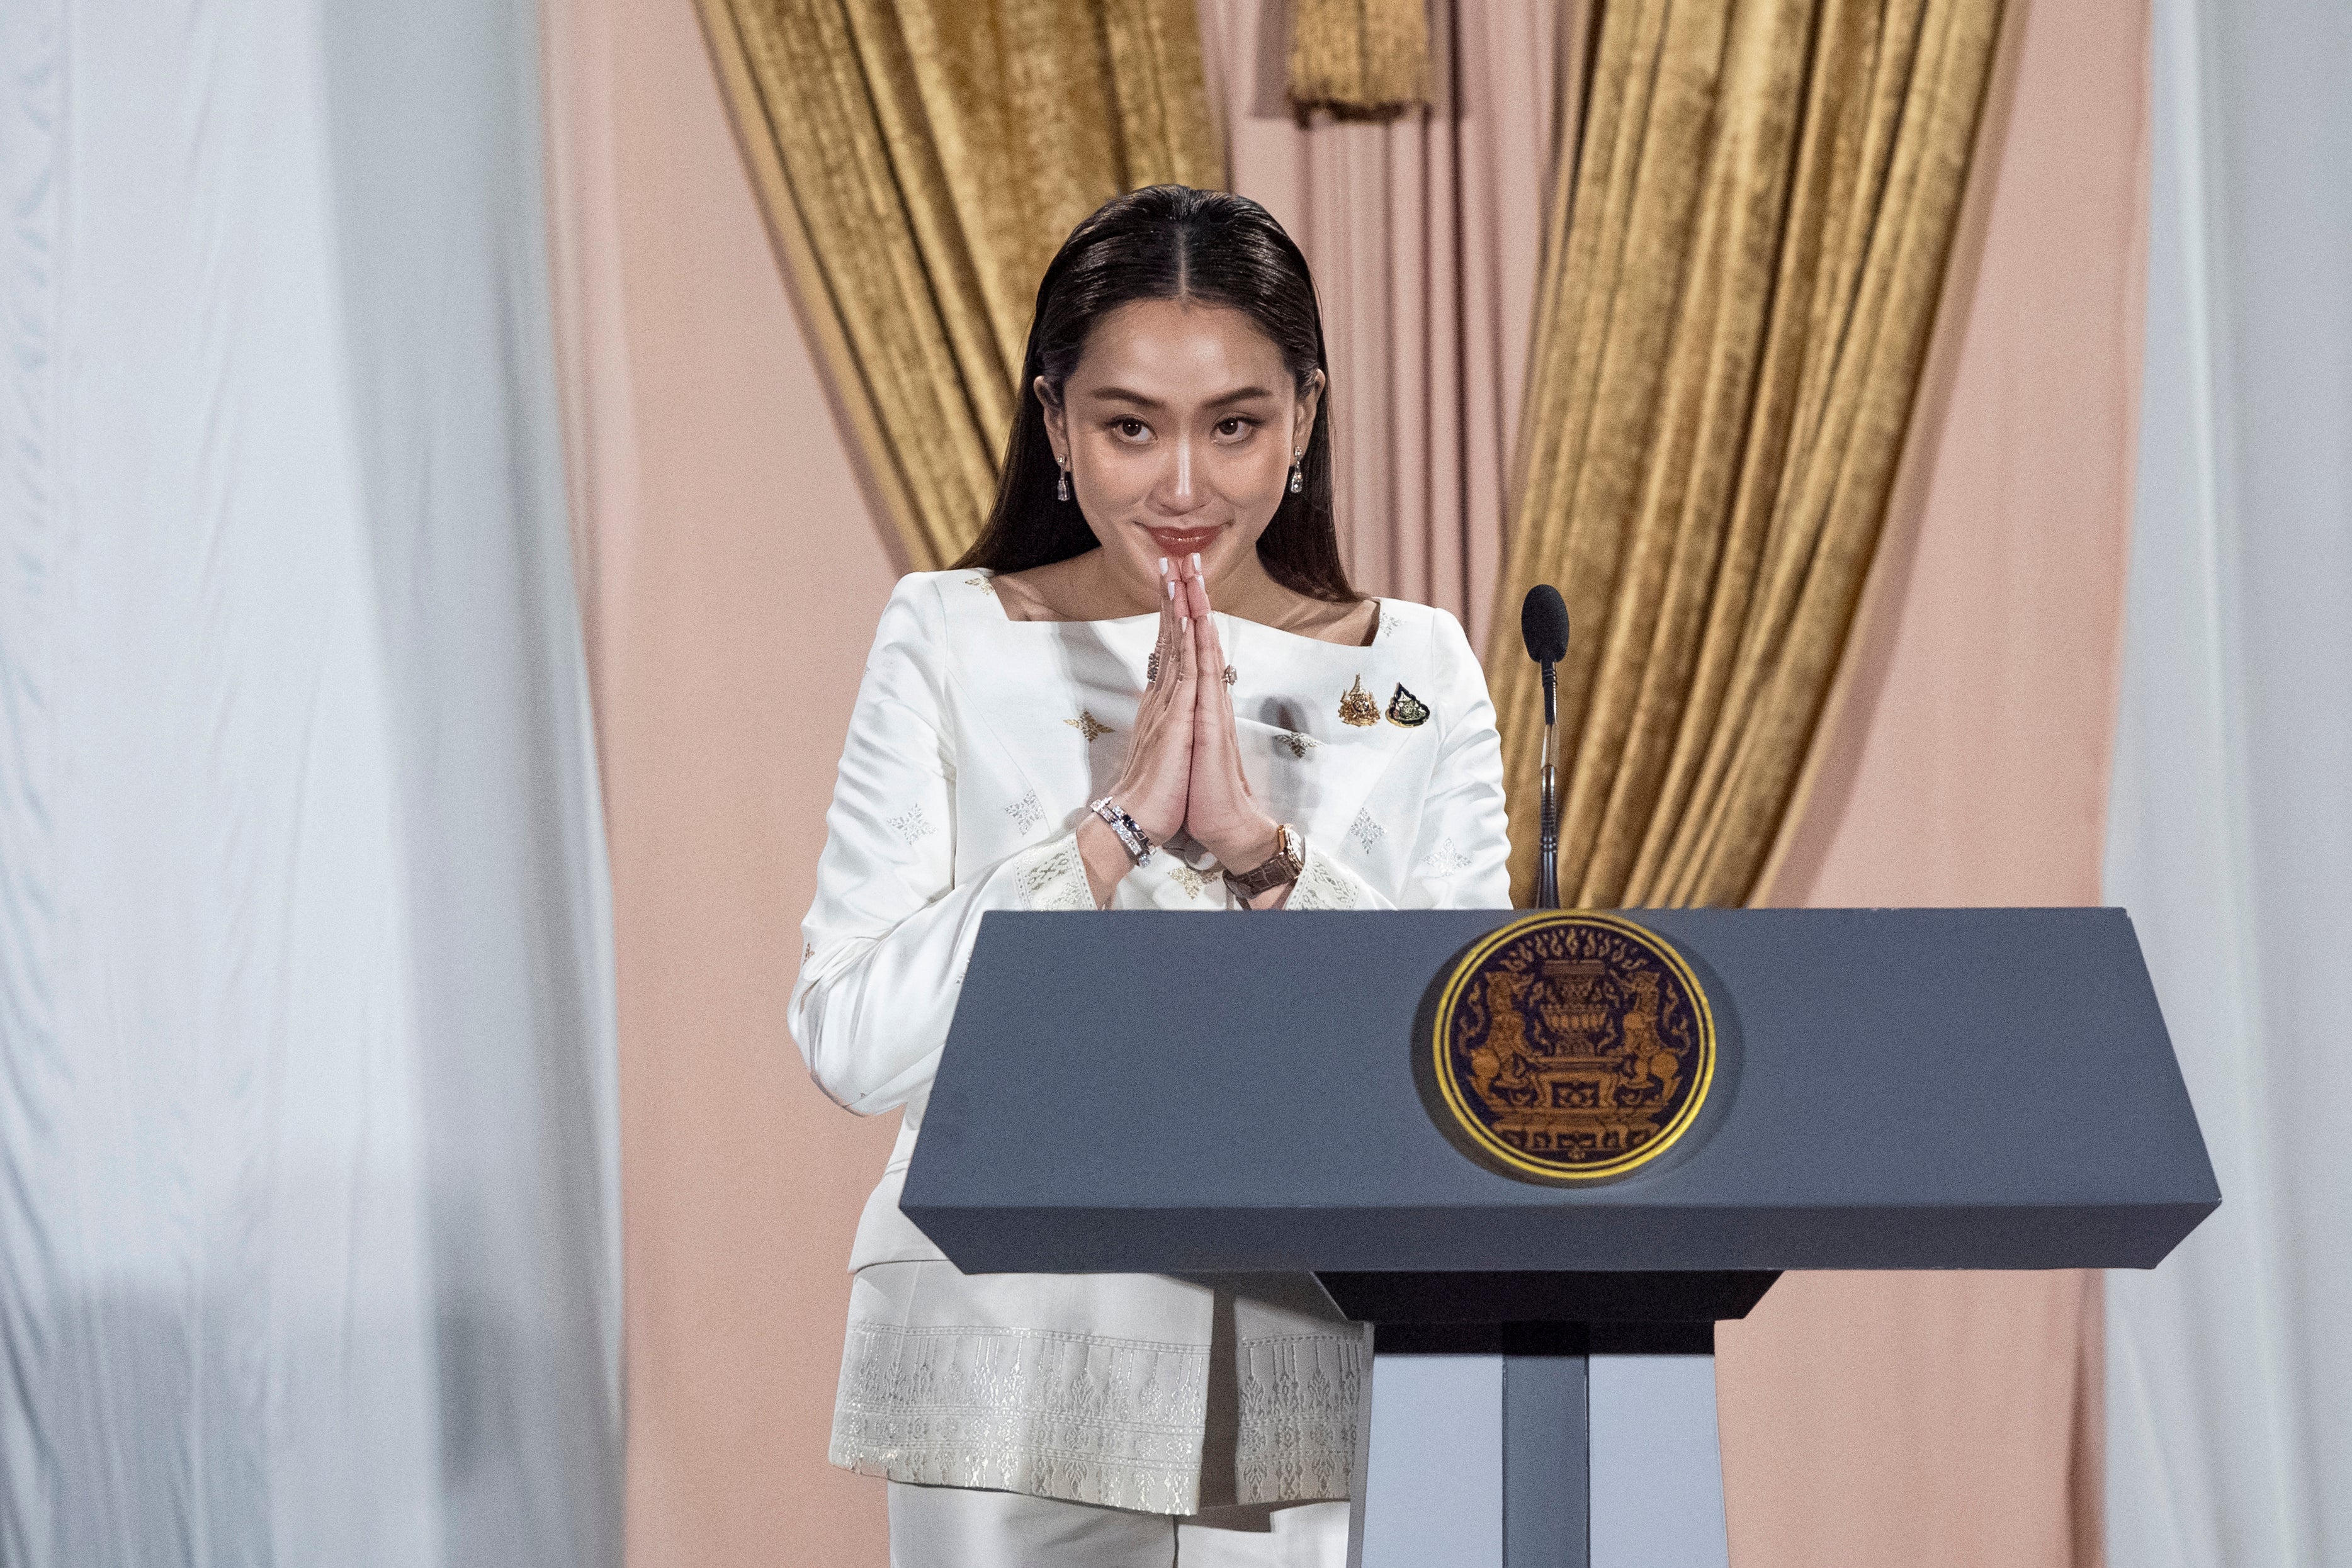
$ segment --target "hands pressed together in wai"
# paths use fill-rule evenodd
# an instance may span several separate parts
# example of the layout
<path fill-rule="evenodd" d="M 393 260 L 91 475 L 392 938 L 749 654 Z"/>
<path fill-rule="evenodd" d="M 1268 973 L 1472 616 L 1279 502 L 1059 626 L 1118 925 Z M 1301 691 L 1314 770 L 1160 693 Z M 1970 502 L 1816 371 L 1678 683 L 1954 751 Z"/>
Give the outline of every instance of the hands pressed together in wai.
<path fill-rule="evenodd" d="M 1223 869 L 1242 873 L 1260 865 L 1278 852 L 1277 823 L 1259 806 L 1243 772 L 1226 663 L 1211 614 L 1207 588 L 1196 557 L 1160 562 L 1164 581 L 1151 681 L 1141 701 L 1123 769 L 1109 790 L 1109 799 L 1157 846 L 1181 832 L 1211 852 Z M 1118 882 L 1134 867 L 1129 854 L 1110 825 L 1089 812 L 1078 827 L 1078 844 L 1097 906 L 1106 906 Z M 1252 899 L 1255 907 L 1270 907 L 1285 901 L 1286 885 Z"/>

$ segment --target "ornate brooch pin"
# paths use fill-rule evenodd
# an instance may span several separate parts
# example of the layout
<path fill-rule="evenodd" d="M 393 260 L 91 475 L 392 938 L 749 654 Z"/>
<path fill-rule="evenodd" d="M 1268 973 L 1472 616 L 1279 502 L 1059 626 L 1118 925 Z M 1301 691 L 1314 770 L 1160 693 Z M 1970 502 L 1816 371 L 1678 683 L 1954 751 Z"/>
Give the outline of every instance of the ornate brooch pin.
<path fill-rule="evenodd" d="M 1426 722 L 1431 716 L 1431 709 L 1399 683 L 1384 714 L 1389 722 L 1402 727 L 1416 727 Z"/>
<path fill-rule="evenodd" d="M 1380 712 L 1376 700 L 1362 686 L 1360 674 L 1349 688 L 1342 695 L 1339 705 L 1338 716 L 1348 726 L 1360 727 L 1374 726 L 1379 721 Z"/>

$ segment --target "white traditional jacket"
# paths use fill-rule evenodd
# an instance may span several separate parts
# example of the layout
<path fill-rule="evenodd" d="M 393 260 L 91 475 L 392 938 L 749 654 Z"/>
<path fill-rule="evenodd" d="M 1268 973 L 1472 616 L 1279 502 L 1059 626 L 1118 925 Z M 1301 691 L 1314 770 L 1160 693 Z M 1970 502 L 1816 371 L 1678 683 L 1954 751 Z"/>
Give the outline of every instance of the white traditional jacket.
<path fill-rule="evenodd" d="M 863 1114 L 903 1107 L 901 1134 L 856 1229 L 852 1307 L 831 1456 L 835 1465 L 914 1482 L 993 1488 L 1174 1514 L 1220 1501 L 1276 1502 L 1348 1496 L 1363 1360 L 1361 1337 L 1307 1279 L 1181 1280 L 1160 1276 L 964 1276 L 898 1211 L 898 1197 L 981 915 L 991 909 L 1094 909 L 1074 830 L 1120 772 L 1158 628 L 1154 614 L 1085 623 L 1008 620 L 984 571 L 910 574 L 884 610 L 845 747 L 792 1008 L 792 1027 L 814 1078 L 837 1103 Z M 1482 672 L 1457 622 L 1441 610 L 1383 600 L 1372 643 L 1344 647 L 1219 614 L 1244 770 L 1264 810 L 1304 833 L 1307 860 L 1287 909 L 1507 906 L 1507 840 L 1499 745 Z M 1238 910 L 1207 852 L 1179 840 L 1119 883 L 1112 909 Z M 1210 1388 L 1213 1338 L 1234 1358 L 1238 1389 Z M 1216 977 L 1171 977 L 1167 1004 Z M 1215 1412 L 1233 1426 L 1220 1449 Z"/>

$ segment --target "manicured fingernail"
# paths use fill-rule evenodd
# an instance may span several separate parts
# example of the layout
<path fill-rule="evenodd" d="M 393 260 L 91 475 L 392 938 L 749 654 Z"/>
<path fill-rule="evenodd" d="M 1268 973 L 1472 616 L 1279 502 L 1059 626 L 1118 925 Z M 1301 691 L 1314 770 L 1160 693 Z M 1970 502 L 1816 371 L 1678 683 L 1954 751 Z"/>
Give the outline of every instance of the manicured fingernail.
<path fill-rule="evenodd" d="M 1165 556 L 1159 558 L 1158 565 L 1160 573 L 1164 579 L 1168 576 L 1170 571 L 1170 562 Z"/>
<path fill-rule="evenodd" d="M 1196 577 L 1201 571 L 1201 558 L 1198 552 L 1193 552 L 1191 557 L 1191 563 Z"/>
<path fill-rule="evenodd" d="M 1177 583 L 1172 579 L 1168 580 L 1165 585 L 1167 590 L 1168 596 L 1172 602 L 1177 593 Z M 1163 559 L 1162 566 L 1164 570 L 1166 563 Z"/>

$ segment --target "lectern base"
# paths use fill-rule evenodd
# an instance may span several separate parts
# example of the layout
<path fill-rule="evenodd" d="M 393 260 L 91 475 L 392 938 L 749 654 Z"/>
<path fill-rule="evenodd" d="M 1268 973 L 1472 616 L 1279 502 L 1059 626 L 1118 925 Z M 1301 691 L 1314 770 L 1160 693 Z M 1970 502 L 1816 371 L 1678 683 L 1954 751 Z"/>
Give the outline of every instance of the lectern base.
<path fill-rule="evenodd" d="M 1533 1324 L 1468 1333 L 1423 1328 L 1379 1330 L 1350 1568 L 1728 1568 L 1710 1324 L 1624 1330 Z"/>
<path fill-rule="evenodd" d="M 1713 1367 L 1714 1322 L 1744 1317 L 1779 1276 L 1771 1271 L 1603 1272 L 1529 1271 L 1320 1272 L 1316 1276 L 1342 1314 L 1375 1324 L 1370 1417 L 1363 1430 L 1349 1568 L 1727 1568 L 1727 1559 Z"/>
<path fill-rule="evenodd" d="M 1707 1354 L 1596 1354 L 1590 1358 L 1590 1524 L 1588 1554 L 1517 1556 L 1506 1549 L 1510 1568 L 1572 1563 L 1596 1568 L 1727 1568 L 1728 1552 L 1717 1411 L 1714 1356 Z"/>

